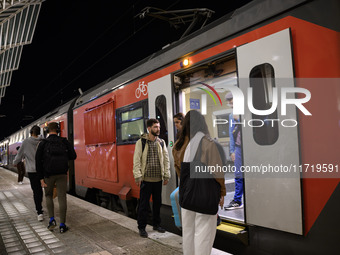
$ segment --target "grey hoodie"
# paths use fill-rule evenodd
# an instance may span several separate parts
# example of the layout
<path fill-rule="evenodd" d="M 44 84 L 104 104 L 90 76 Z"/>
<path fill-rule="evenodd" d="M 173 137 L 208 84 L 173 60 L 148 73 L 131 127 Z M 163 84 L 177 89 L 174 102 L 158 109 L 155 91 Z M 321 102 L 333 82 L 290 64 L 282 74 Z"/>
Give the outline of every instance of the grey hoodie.
<path fill-rule="evenodd" d="M 25 162 L 26 172 L 32 173 L 35 173 L 36 171 L 35 161 L 35 157 L 37 146 L 41 140 L 43 138 L 36 138 L 32 136 L 24 140 L 14 160 L 13 164 L 18 164 L 24 157 L 26 160 Z"/>

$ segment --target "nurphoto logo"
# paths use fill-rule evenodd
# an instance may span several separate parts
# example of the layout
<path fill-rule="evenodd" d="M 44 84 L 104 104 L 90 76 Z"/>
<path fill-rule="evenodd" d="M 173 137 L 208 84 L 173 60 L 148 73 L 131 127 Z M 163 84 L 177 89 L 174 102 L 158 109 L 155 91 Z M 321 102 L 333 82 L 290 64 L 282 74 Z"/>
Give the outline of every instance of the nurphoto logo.
<path fill-rule="evenodd" d="M 306 108 L 303 104 L 307 103 L 311 99 L 311 95 L 310 91 L 304 88 L 296 87 L 282 87 L 280 91 L 280 102 L 279 100 L 278 91 L 277 87 L 272 89 L 272 100 L 270 109 L 260 110 L 255 108 L 253 102 L 253 88 L 249 87 L 247 90 L 247 105 L 250 112 L 255 115 L 260 116 L 268 116 L 276 111 L 279 103 L 280 103 L 281 109 L 280 116 L 287 116 L 287 105 L 293 105 L 297 107 L 304 115 L 310 116 L 312 115 Z M 248 125 L 250 127 L 261 127 L 265 125 L 270 125 L 274 128 L 274 123 L 276 122 L 280 123 L 283 127 L 296 127 L 298 123 L 296 119 L 274 119 L 267 118 L 263 119 L 257 119 L 243 120 L 242 122 L 238 122 L 235 120 L 230 121 L 226 119 L 213 119 L 213 126 L 221 124 L 229 124 L 231 126 L 235 124 L 240 124 L 244 126 Z M 245 109 L 245 98 L 243 93 L 241 89 L 235 86 L 227 86 L 233 95 L 233 115 L 244 115 Z M 287 94 L 294 94 L 297 93 L 302 93 L 306 97 L 300 98 L 288 98 Z"/>

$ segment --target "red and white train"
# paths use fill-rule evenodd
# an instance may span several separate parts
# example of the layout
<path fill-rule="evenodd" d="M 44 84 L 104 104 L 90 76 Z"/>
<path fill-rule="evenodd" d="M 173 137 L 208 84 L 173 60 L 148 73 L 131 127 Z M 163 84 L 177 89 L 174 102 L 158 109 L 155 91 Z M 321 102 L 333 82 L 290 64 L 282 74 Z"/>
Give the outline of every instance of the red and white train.
<path fill-rule="evenodd" d="M 294 100 L 301 100 L 297 107 L 289 103 L 284 115 L 282 111 L 285 106 L 280 99 L 275 109 L 265 116 L 254 115 L 249 109 L 245 100 L 244 115 L 241 116 L 242 132 L 243 165 L 249 168 L 244 174 L 244 208 L 232 211 L 218 211 L 223 221 L 218 237 L 224 243 L 218 248 L 237 254 L 339 254 L 340 216 L 340 129 L 340 4 L 338 0 L 293 0 L 285 1 L 255 0 L 227 16 L 180 40 L 95 87 L 12 135 L 0 143 L 2 164 L 10 167 L 16 153 L 15 148 L 27 137 L 31 126 L 37 124 L 43 127 L 50 121 L 60 122 L 61 135 L 67 137 L 73 143 L 78 156 L 69 172 L 69 189 L 71 193 L 91 199 L 112 209 L 121 206 L 126 213 L 133 211 L 125 201 L 136 201 L 139 196 L 139 190 L 134 181 L 132 170 L 135 143 L 146 130 L 146 119 L 153 117 L 159 119 L 161 124 L 161 136 L 166 142 L 170 153 L 172 177 L 168 185 L 163 188 L 163 204 L 170 206 L 170 194 L 178 185 L 171 153 L 176 135 L 172 116 L 177 113 L 197 109 L 205 116 L 211 136 L 219 141 L 224 147 L 227 155 L 229 142 L 228 125 L 215 124 L 227 119 L 232 110 L 224 100 L 224 95 L 237 86 L 257 110 L 268 110 L 273 107 L 273 91 Z M 233 176 L 226 172 L 227 204 L 232 196 Z M 301 88 L 310 93 L 310 99 L 301 92 L 292 97 L 282 91 Z M 268 176 L 263 169 L 275 169 Z M 311 116 L 301 110 L 306 108 Z M 188 65 L 183 65 L 186 58 Z M 252 95 L 247 88 L 252 88 Z M 229 231 L 235 234 L 224 234 Z"/>

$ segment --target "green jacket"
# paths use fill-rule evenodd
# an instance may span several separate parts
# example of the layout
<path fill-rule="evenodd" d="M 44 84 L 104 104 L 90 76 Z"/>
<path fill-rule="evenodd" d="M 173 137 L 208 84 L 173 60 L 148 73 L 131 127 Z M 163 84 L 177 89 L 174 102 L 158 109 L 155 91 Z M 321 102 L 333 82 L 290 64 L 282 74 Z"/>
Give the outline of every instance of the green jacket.
<path fill-rule="evenodd" d="M 146 165 L 148 150 L 148 144 L 146 141 L 145 147 L 143 153 L 142 150 L 142 138 L 147 139 L 145 140 L 150 140 L 148 134 L 143 134 L 141 138 L 136 142 L 134 155 L 133 160 L 133 174 L 136 182 L 144 179 L 144 175 L 146 170 Z M 163 142 L 163 149 L 160 143 L 156 143 L 158 144 L 158 154 L 161 166 L 161 170 L 162 180 L 169 180 L 171 176 L 170 173 L 170 168 L 169 157 L 167 149 L 165 142 Z"/>

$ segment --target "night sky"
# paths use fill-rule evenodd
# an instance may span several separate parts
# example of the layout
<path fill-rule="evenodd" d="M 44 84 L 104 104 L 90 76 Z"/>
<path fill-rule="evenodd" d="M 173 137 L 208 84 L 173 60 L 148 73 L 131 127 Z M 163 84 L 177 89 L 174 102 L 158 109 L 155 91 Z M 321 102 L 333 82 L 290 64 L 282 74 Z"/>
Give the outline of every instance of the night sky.
<path fill-rule="evenodd" d="M 142 19 L 134 18 L 142 9 L 148 6 L 155 7 L 166 10 L 176 10 L 200 8 L 207 8 L 215 11 L 209 23 L 223 16 L 251 0 L 208 1 L 204 0 L 196 1 L 175 0 L 171 1 L 165 0 L 160 1 L 132 0 L 119 1 L 107 0 L 88 1 L 80 0 L 46 0 L 42 5 L 33 39 L 32 44 L 24 46 L 20 62 L 19 70 L 13 72 L 11 86 L 7 88 L 6 93 L 0 106 L 0 115 L 6 115 L 6 117 L 0 117 L 0 140 L 35 120 L 78 95 L 78 87 L 85 91 L 102 82 L 155 52 L 159 51 L 162 47 L 179 39 L 188 25 L 183 26 L 178 29 L 170 26 L 167 22 L 149 17 Z"/>

